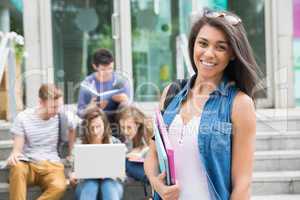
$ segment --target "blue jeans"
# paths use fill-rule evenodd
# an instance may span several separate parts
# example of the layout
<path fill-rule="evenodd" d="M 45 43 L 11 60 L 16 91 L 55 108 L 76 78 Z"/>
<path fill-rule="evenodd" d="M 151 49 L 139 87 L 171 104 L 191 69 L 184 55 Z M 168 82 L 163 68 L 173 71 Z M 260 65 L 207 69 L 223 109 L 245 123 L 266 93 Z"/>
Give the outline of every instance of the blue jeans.
<path fill-rule="evenodd" d="M 79 184 L 76 188 L 75 194 L 76 200 L 100 200 L 98 199 L 107 200 L 121 200 L 123 195 L 123 187 L 121 183 L 115 180 L 108 178 L 104 178 L 106 179 L 87 179 L 80 183 Z M 100 193 L 101 190 L 101 195 Z"/>

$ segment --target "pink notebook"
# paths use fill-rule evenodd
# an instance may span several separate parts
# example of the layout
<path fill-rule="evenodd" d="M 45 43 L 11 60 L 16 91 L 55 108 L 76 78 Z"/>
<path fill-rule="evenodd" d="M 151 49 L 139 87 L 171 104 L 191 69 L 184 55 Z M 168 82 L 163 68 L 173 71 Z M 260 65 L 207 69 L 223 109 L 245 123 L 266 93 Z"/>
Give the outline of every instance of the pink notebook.
<path fill-rule="evenodd" d="M 171 184 L 176 184 L 175 168 L 174 159 L 174 150 L 169 140 L 167 129 L 162 116 L 160 110 L 157 110 L 156 113 L 156 118 L 159 130 L 163 140 L 164 145 L 166 150 L 168 161 L 170 173 Z"/>

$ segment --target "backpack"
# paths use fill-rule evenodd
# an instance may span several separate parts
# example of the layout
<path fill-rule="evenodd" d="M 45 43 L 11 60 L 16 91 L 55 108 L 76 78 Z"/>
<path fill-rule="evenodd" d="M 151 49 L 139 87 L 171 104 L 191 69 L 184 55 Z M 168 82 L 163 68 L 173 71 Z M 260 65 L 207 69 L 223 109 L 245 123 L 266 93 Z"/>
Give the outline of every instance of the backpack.
<path fill-rule="evenodd" d="M 68 133 L 68 128 L 64 127 L 66 120 L 66 116 L 65 116 L 61 113 L 59 113 L 58 116 L 58 134 L 57 151 L 60 158 L 66 158 L 64 157 L 68 156 L 69 148 L 68 141 L 68 137 L 66 137 Z"/>
<path fill-rule="evenodd" d="M 178 79 L 171 83 L 171 84 L 167 92 L 165 101 L 164 102 L 162 113 L 163 115 L 163 113 L 172 100 L 181 90 L 186 84 L 189 81 L 186 79 Z"/>

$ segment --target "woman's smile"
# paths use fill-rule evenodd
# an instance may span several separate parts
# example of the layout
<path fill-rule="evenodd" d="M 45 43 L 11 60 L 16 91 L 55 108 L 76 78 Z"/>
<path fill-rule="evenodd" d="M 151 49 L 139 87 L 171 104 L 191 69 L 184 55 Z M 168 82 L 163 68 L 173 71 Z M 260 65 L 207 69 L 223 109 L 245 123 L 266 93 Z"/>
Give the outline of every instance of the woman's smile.
<path fill-rule="evenodd" d="M 209 69 L 214 67 L 215 65 L 216 67 L 216 63 L 208 61 L 202 60 L 200 60 L 200 62 L 204 67 L 209 68 Z"/>

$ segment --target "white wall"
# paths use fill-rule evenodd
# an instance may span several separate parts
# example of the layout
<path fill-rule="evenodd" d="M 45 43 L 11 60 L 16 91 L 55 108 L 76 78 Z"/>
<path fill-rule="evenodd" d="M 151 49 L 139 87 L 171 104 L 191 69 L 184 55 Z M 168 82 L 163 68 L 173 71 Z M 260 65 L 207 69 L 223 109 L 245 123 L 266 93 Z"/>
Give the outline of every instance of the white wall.
<path fill-rule="evenodd" d="M 31 107 L 37 105 L 38 95 L 38 89 L 42 83 L 53 83 L 54 79 L 54 72 L 52 46 L 52 35 L 51 12 L 51 0 L 32 0 L 24 2 L 24 10 L 23 19 L 24 25 L 25 47 L 28 54 L 25 65 L 25 75 L 24 73 L 26 84 L 26 100 L 27 106 Z"/>
<path fill-rule="evenodd" d="M 272 27 L 274 48 L 272 49 L 273 53 L 274 67 L 274 78 L 275 108 L 281 108 L 294 107 L 294 85 L 293 62 L 292 51 L 293 47 L 292 43 L 293 39 L 293 31 L 292 0 L 277 0 L 272 2 L 272 16 L 273 20 Z"/>

